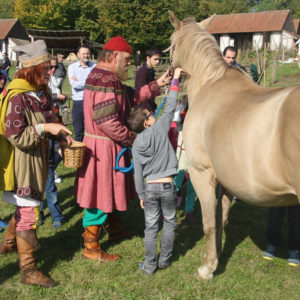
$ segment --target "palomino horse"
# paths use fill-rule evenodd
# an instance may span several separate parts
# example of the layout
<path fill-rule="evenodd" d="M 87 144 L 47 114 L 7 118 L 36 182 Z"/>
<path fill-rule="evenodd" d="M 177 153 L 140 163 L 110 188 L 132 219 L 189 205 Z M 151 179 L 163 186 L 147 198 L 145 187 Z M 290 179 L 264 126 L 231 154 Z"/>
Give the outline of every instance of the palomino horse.
<path fill-rule="evenodd" d="M 300 186 L 300 85 L 284 88 L 269 88 L 257 86 L 248 75 L 236 67 L 226 65 L 215 39 L 193 20 L 189 19 L 180 22 L 171 11 L 170 20 L 175 29 L 171 37 L 171 53 L 173 67 L 182 67 L 188 74 L 186 85 L 190 108 L 185 119 L 183 131 L 184 142 L 190 165 L 189 170 L 192 182 L 200 200 L 206 244 L 206 252 L 202 266 L 198 269 L 197 278 L 211 279 L 218 265 L 218 256 L 221 252 L 222 246 L 222 228 L 226 222 L 230 206 L 231 194 L 251 204 L 265 207 L 280 206 L 287 206 L 299 204 Z M 223 191 L 219 201 L 221 209 L 217 209 L 216 188 L 217 184 L 221 184 Z"/>

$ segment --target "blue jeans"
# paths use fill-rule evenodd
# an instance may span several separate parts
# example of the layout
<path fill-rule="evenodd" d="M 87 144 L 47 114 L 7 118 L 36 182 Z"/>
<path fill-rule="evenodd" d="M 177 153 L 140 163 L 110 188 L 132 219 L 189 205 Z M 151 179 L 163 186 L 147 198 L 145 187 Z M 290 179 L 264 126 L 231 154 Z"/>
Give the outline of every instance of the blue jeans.
<path fill-rule="evenodd" d="M 73 124 L 75 136 L 75 140 L 78 141 L 82 142 L 84 133 L 84 123 L 83 104 L 83 100 L 76 100 L 78 101 L 73 101 L 73 107 L 72 111 L 73 117 Z"/>
<path fill-rule="evenodd" d="M 144 205 L 145 225 L 145 236 L 144 240 L 145 250 L 145 258 L 144 265 L 146 269 L 152 272 L 157 268 L 156 252 L 157 244 L 157 239 L 159 224 L 160 212 L 162 212 L 164 218 L 163 223 L 163 227 L 161 241 L 161 251 L 159 257 L 159 265 L 168 265 L 172 254 L 173 246 L 175 237 L 176 219 L 176 191 L 173 183 L 153 183 L 149 184 L 146 184 Z"/>
<path fill-rule="evenodd" d="M 10 81 L 11 83 L 11 79 L 9 77 L 9 71 L 5 70 L 1 70 L 1 71 L 6 77 L 9 83 Z"/>
<path fill-rule="evenodd" d="M 281 230 L 284 217 L 286 210 L 288 213 L 288 250 L 300 250 L 300 205 L 295 206 L 285 207 L 274 207 L 269 209 L 268 223 L 267 232 L 267 242 L 273 246 L 278 247 L 280 243 L 281 237 Z"/>
<path fill-rule="evenodd" d="M 55 143 L 53 140 L 49 139 L 49 164 L 48 175 L 45 188 L 47 204 L 50 211 L 50 212 L 53 222 L 62 222 L 64 218 L 61 208 L 58 201 L 58 194 L 57 189 L 55 183 L 55 179 L 54 172 L 61 160 L 61 157 L 55 149 Z M 40 219 L 42 220 L 44 219 L 44 215 L 43 211 L 44 207 L 43 201 L 40 206 Z"/>

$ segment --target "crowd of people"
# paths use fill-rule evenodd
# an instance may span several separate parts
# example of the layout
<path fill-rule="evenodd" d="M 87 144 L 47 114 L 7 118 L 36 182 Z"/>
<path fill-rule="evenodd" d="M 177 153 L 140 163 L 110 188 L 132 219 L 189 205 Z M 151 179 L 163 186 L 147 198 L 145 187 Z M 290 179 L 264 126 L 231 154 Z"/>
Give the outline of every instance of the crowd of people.
<path fill-rule="evenodd" d="M 186 181 L 185 213 L 187 221 L 194 223 L 197 219 L 193 212 L 196 196 L 188 174 L 188 162 L 185 154 L 182 136 L 183 121 L 188 108 L 188 100 L 186 95 L 178 102 L 180 80 L 183 69 L 177 68 L 172 75 L 168 69 L 157 80 L 155 70 L 160 62 L 162 51 L 155 49 L 146 50 L 145 63 L 141 66 L 141 54 L 139 50 L 135 54 L 136 79 L 134 89 L 124 84 L 128 77 L 128 69 L 131 63 L 132 48 L 122 36 L 116 36 L 108 40 L 99 54 L 96 65 L 90 59 L 90 49 L 84 45 L 79 46 L 77 53 L 78 60 L 66 69 L 63 63 L 63 55 L 50 56 L 45 43 L 41 40 L 14 48 L 19 54 L 20 66 L 12 82 L 8 76 L 11 63 L 5 53 L 0 78 L 0 136 L 1 168 L 0 188 L 3 192 L 3 200 L 14 205 L 16 209 L 9 223 L 0 247 L 0 254 L 18 252 L 22 283 L 51 287 L 57 283 L 37 269 L 34 251 L 38 241 L 35 230 L 44 223 L 44 192 L 55 230 L 65 223 L 56 185 L 56 168 L 62 159 L 60 144 L 62 140 L 72 145 L 71 131 L 62 123 L 62 107 L 69 97 L 62 92 L 63 82 L 67 76 L 72 89 L 74 140 L 85 143 L 87 149 L 83 165 L 77 171 L 74 187 L 74 195 L 79 206 L 84 209 L 83 224 L 84 258 L 104 262 L 116 261 L 120 258 L 118 254 L 109 254 L 102 249 L 98 238 L 106 223 L 110 240 L 120 240 L 133 237 L 134 233 L 126 231 L 121 217 L 128 209 L 129 200 L 139 198 L 145 217 L 145 260 L 138 263 L 138 268 L 147 275 L 154 274 L 158 268 L 164 269 L 170 267 L 176 228 L 176 209 L 182 205 L 182 185 Z M 299 229 L 300 215 L 299 206 L 289 208 L 289 265 L 298 267 L 300 244 Z M 270 209 L 268 229 L 268 245 L 264 254 L 265 259 L 273 259 L 280 240 L 280 231 L 284 210 Z M 123 147 L 132 147 L 135 176 L 132 172 L 122 173 L 114 169 L 117 156 Z M 157 107 L 155 99 L 166 85 L 171 86 L 164 112 L 157 120 L 154 116 Z M 235 62 L 237 50 L 232 46 L 224 50 L 224 59 L 229 66 L 243 68 Z M 159 221 L 163 222 L 160 255 L 156 253 Z M 122 167 L 128 166 L 132 157 L 127 151 L 118 163 Z"/>

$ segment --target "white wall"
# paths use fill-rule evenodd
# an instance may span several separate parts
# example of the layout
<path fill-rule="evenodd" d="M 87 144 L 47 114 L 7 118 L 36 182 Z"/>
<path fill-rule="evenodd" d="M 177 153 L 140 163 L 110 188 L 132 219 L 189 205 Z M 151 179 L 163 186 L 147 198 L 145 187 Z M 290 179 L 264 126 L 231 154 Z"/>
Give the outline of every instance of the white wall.
<path fill-rule="evenodd" d="M 284 48 L 289 49 L 293 49 L 294 41 L 293 43 L 293 38 L 291 34 L 289 32 L 283 31 L 282 34 L 282 43 Z"/>
<path fill-rule="evenodd" d="M 264 48 L 263 47 L 263 33 L 254 33 L 252 36 L 252 46 L 253 50 L 260 49 Z"/>
<path fill-rule="evenodd" d="M 281 48 L 282 46 L 282 33 L 280 32 L 274 32 L 270 34 L 270 50 L 276 50 Z"/>
<path fill-rule="evenodd" d="M 8 56 L 11 61 L 17 61 L 17 56 L 16 52 L 15 52 L 11 49 L 16 46 L 17 46 L 9 37 L 8 52 Z"/>
<path fill-rule="evenodd" d="M 220 49 L 222 53 L 223 51 L 226 47 L 230 45 L 230 36 L 228 35 L 224 35 L 226 34 L 220 36 Z"/>
<path fill-rule="evenodd" d="M 3 57 L 2 53 L 7 52 L 6 41 L 3 40 L 2 42 L 2 46 L 0 50 L 0 58 L 2 61 Z"/>

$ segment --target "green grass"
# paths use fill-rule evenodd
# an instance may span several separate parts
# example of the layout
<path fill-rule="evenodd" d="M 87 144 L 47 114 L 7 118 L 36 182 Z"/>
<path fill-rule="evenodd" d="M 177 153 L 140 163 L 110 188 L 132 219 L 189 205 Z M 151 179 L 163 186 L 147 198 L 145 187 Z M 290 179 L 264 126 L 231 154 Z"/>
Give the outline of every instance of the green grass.
<path fill-rule="evenodd" d="M 199 203 L 197 202 L 195 211 L 199 221 L 195 224 L 186 223 L 182 208 L 177 211 L 178 223 L 172 266 L 168 269 L 159 271 L 153 276 L 147 276 L 138 271 L 137 264 L 144 256 L 143 235 L 144 224 L 143 213 L 139 206 L 137 201 L 132 201 L 128 213 L 122 217 L 128 230 L 137 230 L 138 236 L 132 239 L 118 243 L 112 243 L 108 242 L 106 233 L 100 237 L 102 246 L 107 252 L 120 254 L 121 259 L 113 263 L 100 263 L 82 259 L 82 228 L 81 223 L 83 212 L 77 205 L 72 194 L 75 170 L 64 168 L 61 164 L 58 171 L 64 182 L 58 185 L 59 197 L 67 222 L 62 229 L 56 230 L 52 229 L 52 222 L 47 208 L 45 224 L 38 231 L 40 245 L 36 253 L 39 268 L 60 283 L 58 287 L 47 289 L 39 287 L 21 285 L 16 253 L 0 257 L 0 299 L 63 299 L 299 299 L 300 291 L 299 283 L 300 275 L 300 268 L 293 269 L 287 266 L 286 247 L 286 225 L 283 229 L 283 243 L 274 262 L 267 262 L 262 259 L 262 252 L 265 246 L 265 236 L 267 209 L 254 207 L 240 202 L 234 204 L 230 212 L 229 224 L 226 229 L 226 239 L 218 270 L 214 279 L 210 282 L 197 281 L 194 276 L 205 250 Z M 0 208 L 2 218 L 8 221 L 15 208 L 1 201 Z M 0 240 L 4 234 L 0 233 Z"/>
<path fill-rule="evenodd" d="M 266 78 L 267 86 L 273 86 L 282 87 L 300 84 L 300 68 L 297 63 L 287 64 L 279 63 L 277 64 L 276 77 L 276 81 L 273 85 L 271 82 L 272 66 L 272 64 L 269 65 L 266 72 Z"/>
<path fill-rule="evenodd" d="M 195 211 L 199 222 L 191 225 L 185 221 L 183 208 L 178 209 L 178 216 L 175 245 L 171 267 L 165 270 L 160 270 L 153 276 L 146 276 L 138 270 L 137 263 L 143 259 L 144 252 L 143 237 L 144 224 L 143 213 L 136 200 L 132 200 L 127 214 L 123 216 L 124 223 L 127 228 L 138 232 L 138 236 L 130 240 L 114 243 L 108 242 L 106 233 L 100 236 L 103 249 L 111 253 L 118 253 L 122 257 L 119 261 L 111 263 L 100 263 L 83 259 L 82 224 L 83 211 L 78 206 L 72 192 L 74 183 L 75 170 L 66 168 L 61 164 L 58 168 L 58 173 L 64 181 L 58 185 L 59 198 L 67 223 L 60 229 L 54 231 L 48 209 L 45 210 L 46 214 L 45 224 L 38 230 L 39 244 L 36 253 L 39 268 L 44 272 L 59 282 L 59 286 L 49 289 L 21 284 L 18 263 L 18 258 L 16 254 L 0 256 L 0 299 L 155 299 L 265 299 L 300 299 L 300 268 L 292 268 L 287 266 L 287 227 L 284 223 L 282 244 L 274 261 L 270 262 L 262 260 L 262 254 L 266 241 L 265 233 L 266 229 L 267 209 L 250 206 L 240 202 L 234 203 L 230 212 L 229 223 L 225 231 L 224 250 L 220 260 L 220 264 L 213 280 L 209 282 L 197 281 L 194 275 L 201 262 L 205 249 L 201 219 L 201 210 L 197 201 Z M 15 208 L 11 205 L 0 201 L 0 216 L 8 222 Z M 5 234 L 1 232 L 0 241 Z"/>

